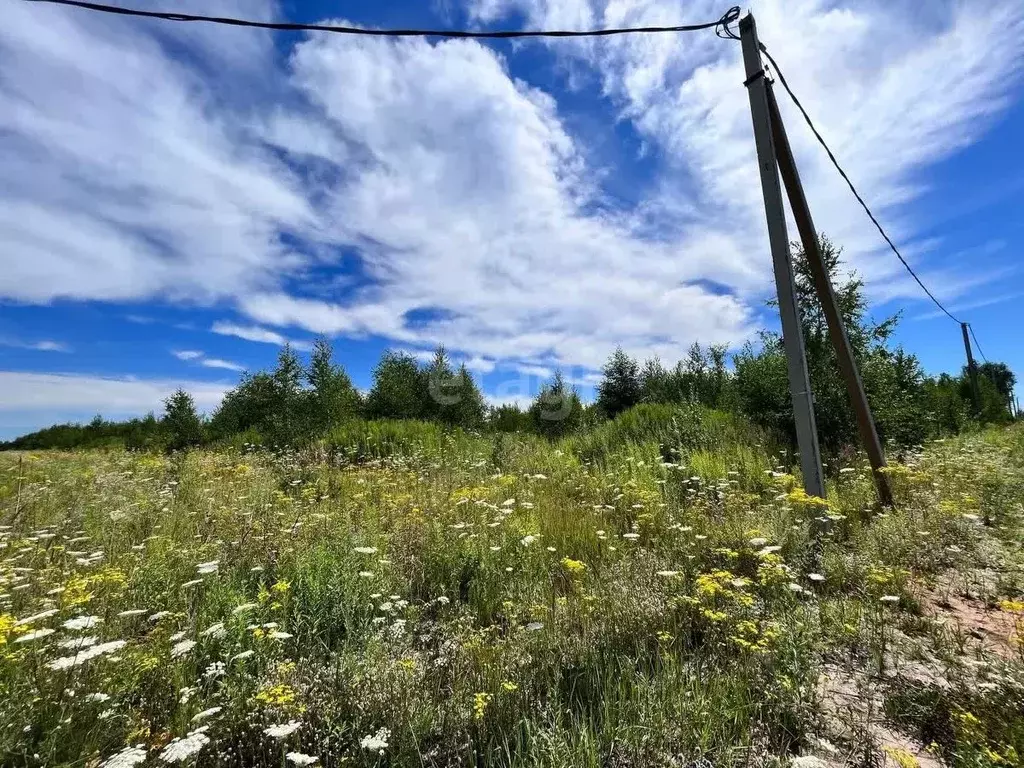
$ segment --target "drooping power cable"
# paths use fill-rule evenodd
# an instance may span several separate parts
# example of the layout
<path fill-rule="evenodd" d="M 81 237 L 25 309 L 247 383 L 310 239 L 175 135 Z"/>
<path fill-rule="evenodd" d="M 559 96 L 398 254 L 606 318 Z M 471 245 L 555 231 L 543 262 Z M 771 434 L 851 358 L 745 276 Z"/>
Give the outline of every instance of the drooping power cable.
<path fill-rule="evenodd" d="M 337 25 L 282 22 L 269 22 L 229 17 L 223 17 L 145 10 L 88 2 L 84 0 L 23 0 L 27 2 L 48 3 L 69 6 L 103 13 L 181 22 L 203 22 L 224 25 L 284 31 L 314 31 L 380 37 L 419 37 L 488 39 L 597 37 L 641 33 L 691 32 L 714 28 L 720 37 L 735 37 L 728 27 L 740 16 L 740 8 L 736 6 L 730 8 L 719 18 L 713 21 L 687 25 L 635 27 L 586 30 L 509 30 L 487 31 L 424 29 L 376 29 Z"/>
<path fill-rule="evenodd" d="M 802 115 L 807 124 L 817 140 L 825 150 L 831 162 L 842 177 L 855 197 L 899 260 L 920 287 L 942 312 L 957 324 L 961 323 L 935 296 L 921 280 L 893 242 L 859 193 L 816 127 L 805 109 L 790 87 L 778 64 L 763 44 L 759 47 L 771 64 L 781 84 Z"/>

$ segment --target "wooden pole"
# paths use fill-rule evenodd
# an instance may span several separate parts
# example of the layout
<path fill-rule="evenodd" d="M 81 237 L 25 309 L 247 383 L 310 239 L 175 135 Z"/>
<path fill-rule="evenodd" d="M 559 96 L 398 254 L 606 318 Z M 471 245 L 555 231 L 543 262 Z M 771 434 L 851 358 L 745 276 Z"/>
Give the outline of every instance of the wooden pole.
<path fill-rule="evenodd" d="M 962 334 L 965 347 L 975 417 L 981 415 L 981 407 L 976 365 L 973 356 L 969 336 L 968 323 L 961 323 Z"/>
<path fill-rule="evenodd" d="M 825 498 L 825 487 L 802 331 L 790 256 L 788 235 L 771 126 L 766 82 L 754 17 L 749 13 L 739 24 L 747 79 L 745 83 L 749 95 L 761 184 L 765 205 L 768 232 L 782 325 L 782 331 L 804 487 L 809 495 Z"/>
<path fill-rule="evenodd" d="M 856 418 L 859 435 L 873 471 L 878 496 L 883 505 L 892 506 L 892 494 L 887 478 L 881 471 L 886 465 L 886 460 L 844 323 L 820 248 L 820 244 L 792 151 L 772 88 L 769 82 L 766 89 L 774 142 L 780 173 L 788 195 L 818 299 L 821 304 L 831 340 Z"/>

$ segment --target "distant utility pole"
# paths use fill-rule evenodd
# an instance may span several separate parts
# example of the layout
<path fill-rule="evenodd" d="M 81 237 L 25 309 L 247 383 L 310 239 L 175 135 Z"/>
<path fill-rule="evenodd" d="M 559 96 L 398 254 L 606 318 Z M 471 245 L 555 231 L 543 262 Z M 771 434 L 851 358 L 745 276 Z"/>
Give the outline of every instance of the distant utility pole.
<path fill-rule="evenodd" d="M 980 395 L 979 391 L 976 365 L 973 357 L 969 334 L 968 323 L 961 323 L 962 332 L 965 348 L 975 416 L 981 413 Z"/>
<path fill-rule="evenodd" d="M 825 498 L 825 487 L 811 391 L 789 247 L 789 243 L 771 124 L 768 90 L 753 16 L 748 14 L 739 25 L 755 139 L 762 190 L 765 203 L 767 224 L 782 324 L 783 342 L 787 359 L 788 375 L 805 491 L 810 495 Z"/>
<path fill-rule="evenodd" d="M 821 251 L 818 236 L 772 87 L 768 83 L 766 90 L 779 169 L 788 195 L 793 216 L 800 234 L 805 256 L 813 279 L 817 296 L 822 307 L 831 340 L 856 418 L 859 435 L 873 471 L 877 491 L 880 501 L 887 506 L 892 505 L 892 496 L 887 477 L 881 471 L 886 465 L 886 460 L 844 323 Z"/>

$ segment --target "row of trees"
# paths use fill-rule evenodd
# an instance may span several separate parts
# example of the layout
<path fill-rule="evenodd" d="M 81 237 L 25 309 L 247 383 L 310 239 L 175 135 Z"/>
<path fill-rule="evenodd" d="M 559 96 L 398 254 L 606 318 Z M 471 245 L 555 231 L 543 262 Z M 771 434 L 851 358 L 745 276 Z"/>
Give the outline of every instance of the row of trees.
<path fill-rule="evenodd" d="M 987 423 L 1008 421 L 1012 416 L 1010 404 L 1016 377 L 1004 363 L 986 363 L 979 367 L 979 410 L 973 408 L 970 377 L 965 367 L 959 376 L 927 377 L 916 357 L 891 344 L 899 314 L 875 323 L 868 314 L 863 282 L 854 275 L 841 276 L 841 250 L 824 236 L 820 244 L 881 438 L 899 445 L 913 445 L 930 436 L 960 432 L 971 420 Z M 762 426 L 794 439 L 786 357 L 780 333 L 763 331 L 758 346 L 748 344 L 733 357 L 733 370 L 728 370 L 726 348 L 691 346 L 687 358 L 668 370 L 656 359 L 642 365 L 618 349 L 607 362 L 595 405 L 609 418 L 640 402 L 696 402 L 712 408 L 741 413 Z M 834 451 L 857 442 L 856 425 L 843 379 L 838 374 L 838 363 L 802 248 L 795 242 L 793 258 L 808 368 L 814 397 L 817 425 L 823 449 Z"/>
<path fill-rule="evenodd" d="M 511 404 L 488 409 L 476 383 L 464 365 L 455 368 L 442 347 L 425 366 L 407 353 L 387 351 L 374 369 L 372 389 L 363 398 L 343 368 L 334 362 L 331 345 L 324 339 L 316 341 L 307 367 L 289 346 L 283 347 L 274 370 L 245 374 L 208 421 L 200 417 L 189 394 L 180 390 L 166 401 L 163 418 L 148 417 L 120 423 L 96 419 L 88 425 L 59 425 L 0 446 L 12 448 L 78 447 L 121 443 L 133 448 L 167 447 L 177 449 L 225 438 L 279 445 L 299 443 L 328 433 L 335 427 L 353 419 L 418 419 L 466 429 L 488 429 L 499 432 L 530 431 L 555 439 L 615 416 L 640 403 L 699 404 L 709 408 L 741 414 L 778 435 L 794 437 L 785 352 L 779 333 L 764 331 L 757 346 L 748 344 L 733 356 L 731 369 L 726 346 L 691 346 L 686 357 L 670 368 L 655 359 L 641 364 L 619 348 L 608 358 L 594 403 L 586 406 L 559 372 L 543 387 L 525 411 Z M 875 322 L 868 315 L 862 282 L 854 276 L 839 277 L 841 251 L 825 237 L 821 247 L 882 439 L 901 445 L 913 445 L 930 436 L 960 432 L 970 421 L 997 422 L 1009 420 L 1015 376 L 1003 363 L 987 363 L 980 367 L 980 410 L 974 411 L 968 374 L 927 377 L 916 357 L 890 344 L 899 316 Z M 827 452 L 857 443 L 855 422 L 803 252 L 795 245 L 796 284 L 820 440 Z"/>

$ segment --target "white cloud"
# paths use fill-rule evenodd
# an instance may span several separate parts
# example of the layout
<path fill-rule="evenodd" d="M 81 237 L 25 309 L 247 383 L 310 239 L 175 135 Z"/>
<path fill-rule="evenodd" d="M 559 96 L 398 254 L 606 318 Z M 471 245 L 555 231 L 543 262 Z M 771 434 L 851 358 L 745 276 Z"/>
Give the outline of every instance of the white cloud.
<path fill-rule="evenodd" d="M 199 362 L 203 367 L 229 370 L 239 372 L 245 370 L 245 366 L 229 361 L 217 358 L 204 358 Z"/>
<path fill-rule="evenodd" d="M 221 303 L 258 325 L 216 323 L 213 332 L 280 345 L 291 328 L 357 337 L 376 336 L 417 349 L 442 343 L 482 374 L 516 363 L 521 370 L 581 367 L 583 383 L 618 343 L 633 355 L 678 359 L 689 342 L 736 343 L 751 334 L 758 304 L 773 291 L 739 46 L 708 33 L 552 42 L 574 83 L 600 86 L 619 117 L 631 121 L 659 169 L 642 205 L 624 208 L 601 196 L 600 180 L 623 169 L 603 167 L 567 126 L 573 125 L 551 95 L 513 76 L 501 55 L 475 42 L 312 37 L 300 42 L 284 65 L 266 35 L 250 30 L 136 22 L 29 4 L 11 4 L 0 32 L 0 125 L 6 150 L 0 157 L 0 237 L 16 259 L 0 275 L 0 297 L 43 303 L 59 298 Z M 982 266 L 974 283 L 933 244 L 914 239 L 921 223 L 907 206 L 923 189 L 920 171 L 977 139 L 1006 103 L 1024 52 L 1024 9 L 1012 1 L 917 4 L 869 0 L 840 7 L 824 0 L 762 0 L 755 4 L 761 34 L 859 187 L 943 296 L 956 299 L 994 275 Z M 789 131 L 819 227 L 842 243 L 878 298 L 918 297 L 780 93 Z M 531 26 L 660 24 L 715 18 L 722 8 L 707 0 L 680 5 L 672 0 L 477 0 L 474 17 L 489 22 L 522 10 Z M 217 11 L 271 15 L 270 0 L 221 0 Z M 336 269 L 358 258 L 358 283 Z"/>
<path fill-rule="evenodd" d="M 32 348 L 38 351 L 45 351 L 66 352 L 70 351 L 69 347 L 63 343 L 50 340 L 44 340 L 31 345 Z"/>
<path fill-rule="evenodd" d="M 965 312 L 969 310 L 991 306 L 1020 298 L 1024 296 L 1024 292 L 1013 292 L 1011 293 L 1004 293 L 973 301 L 955 304 L 948 307 L 949 311 L 955 315 Z M 926 320 L 945 317 L 945 314 L 940 310 L 936 310 L 920 314 L 909 319 L 916 320 Z"/>
<path fill-rule="evenodd" d="M 97 413 L 101 413 L 107 418 L 125 418 L 161 411 L 163 400 L 180 387 L 192 394 L 198 409 L 209 413 L 216 408 L 228 387 L 222 384 L 183 380 L 149 380 L 81 375 L 0 371 L 0 389 L 4 394 L 0 401 L 0 432 L 9 436 L 56 423 L 87 420 Z"/>
<path fill-rule="evenodd" d="M 211 328 L 212 332 L 223 335 L 235 336 L 249 341 L 274 344 L 283 346 L 288 340 L 279 333 L 256 326 L 244 326 L 231 323 L 217 321 Z"/>
<path fill-rule="evenodd" d="M 253 342 L 274 344 L 280 346 L 289 344 L 296 349 L 306 351 L 312 349 L 312 344 L 308 341 L 289 339 L 277 332 L 257 326 L 243 325 L 222 321 L 216 321 L 210 329 L 215 334 L 233 336 Z"/>
<path fill-rule="evenodd" d="M 748 333 L 749 313 L 740 301 L 685 282 L 703 277 L 702 265 L 716 262 L 719 244 L 704 236 L 687 248 L 641 237 L 635 222 L 602 210 L 578 148 L 564 128 L 551 97 L 510 77 L 504 62 L 489 49 L 463 40 L 432 45 L 422 41 L 345 40 L 317 38 L 301 44 L 293 57 L 296 81 L 321 108 L 333 129 L 368 159 L 330 192 L 326 218 L 336 223 L 336 237 L 361 249 L 364 267 L 375 280 L 374 286 L 342 301 L 294 297 L 282 293 L 253 295 L 242 300 L 241 310 L 260 322 L 334 333 L 375 334 L 425 345 L 443 344 L 472 356 L 495 360 L 550 355 L 565 363 L 600 364 L 615 343 L 670 355 L 700 329 L 704 340 L 735 341 Z M 401 320 L 407 311 L 439 309 L 437 319 L 412 325 Z"/>
<path fill-rule="evenodd" d="M 229 370 L 239 372 L 245 370 L 245 366 L 233 362 L 218 358 L 211 358 L 206 356 L 205 352 L 197 350 L 174 350 L 171 354 L 179 360 L 190 362 L 195 362 L 204 367 Z"/>
<path fill-rule="evenodd" d="M 7 338 L 0 338 L 0 346 L 12 347 L 37 351 L 56 352 L 71 352 L 70 348 L 66 343 L 50 340 L 42 340 L 35 342 L 25 342 L 17 339 Z"/>
<path fill-rule="evenodd" d="M 527 395 L 510 394 L 508 395 L 486 395 L 484 399 L 487 405 L 493 407 L 499 407 L 503 405 L 513 405 L 524 411 L 529 408 L 534 398 Z"/>
<path fill-rule="evenodd" d="M 751 3 L 760 35 L 851 177 L 905 251 L 915 251 L 915 231 L 933 223 L 917 217 L 905 205 L 926 190 L 919 171 L 974 142 L 1007 105 L 1011 89 L 1019 83 L 1024 55 L 1024 6 L 1008 0 L 997 2 L 920 3 L 863 1 L 841 4 L 819 0 L 761 0 Z M 666 155 L 664 182 L 675 198 L 658 201 L 670 208 L 679 205 L 677 178 L 688 178 L 694 187 L 683 194 L 704 220 L 728 219 L 732 246 L 745 253 L 751 277 L 767 275 L 764 217 L 753 147 L 747 94 L 742 86 L 740 45 L 722 43 L 710 35 L 609 37 L 551 48 L 564 58 L 589 65 L 625 117 Z M 920 289 L 910 281 L 865 216 L 779 86 L 777 93 L 818 228 L 846 246 L 847 255 L 875 289 L 899 277 L 901 290 L 877 298 L 923 299 Z M 626 24 L 679 24 L 717 17 L 722 8 L 709 0 L 681 5 L 673 0 L 477 0 L 472 11 L 479 20 L 492 21 L 523 11 L 530 26 L 620 26 Z M 960 265 L 933 276 L 933 289 L 949 297 L 971 288 L 962 280 L 969 272 Z M 753 286 L 740 279 L 726 281 L 745 291 Z M 983 269 L 981 277 L 991 283 L 999 275 Z"/>
<path fill-rule="evenodd" d="M 5 150 L 0 162 L 5 181 L 0 196 L 0 228 L 7 252 L 15 256 L 0 274 L 0 295 L 26 302 L 46 302 L 56 298 L 115 300 L 165 296 L 179 302 L 209 301 L 276 282 L 278 272 L 302 261 L 279 240 L 282 228 L 301 234 L 316 218 L 288 168 L 248 137 L 243 116 L 251 105 L 238 102 L 246 94 L 272 96 L 273 72 L 261 79 L 259 70 L 272 66 L 272 48 L 257 31 L 140 22 L 38 4 L 15 4 L 5 10 L 0 36 L 0 122 Z M 264 0 L 216 4 L 259 16 L 272 6 Z M 173 42 L 181 53 L 174 57 L 164 46 Z M 220 71 L 230 73 L 230 83 L 216 77 Z"/>
<path fill-rule="evenodd" d="M 468 370 L 482 374 L 486 374 L 491 372 L 496 368 L 496 363 L 493 359 L 489 359 L 477 356 L 459 360 L 457 362 L 465 365 Z"/>

